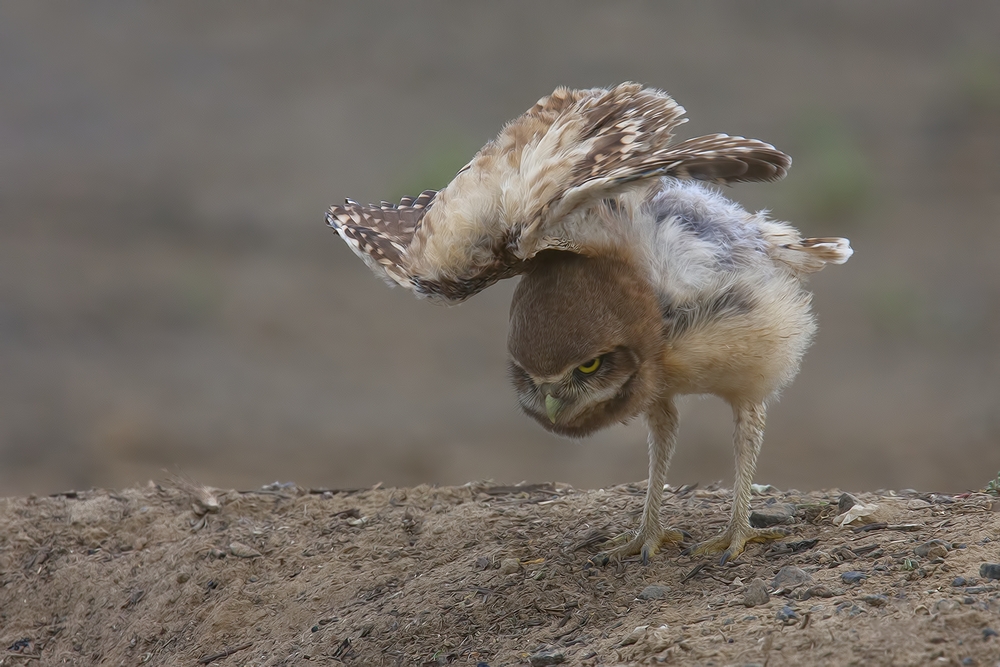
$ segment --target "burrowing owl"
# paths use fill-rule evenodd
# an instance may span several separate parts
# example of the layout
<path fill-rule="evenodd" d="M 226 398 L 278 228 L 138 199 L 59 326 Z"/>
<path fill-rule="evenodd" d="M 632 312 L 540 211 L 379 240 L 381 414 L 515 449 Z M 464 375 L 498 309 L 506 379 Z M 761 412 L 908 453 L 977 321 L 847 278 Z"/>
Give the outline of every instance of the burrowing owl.
<path fill-rule="evenodd" d="M 803 238 L 790 226 L 747 211 L 700 182 L 776 181 L 785 175 L 791 158 L 762 141 L 717 134 L 670 144 L 672 130 L 683 122 L 684 109 L 665 93 L 628 82 L 610 89 L 556 90 L 509 124 L 468 163 L 443 190 L 380 205 L 363 206 L 351 200 L 330 209 L 327 222 L 377 274 L 422 296 L 458 303 L 503 278 L 522 275 L 511 305 L 509 334 L 510 372 L 522 409 L 551 432 L 578 437 L 643 414 L 649 426 L 649 477 L 641 527 L 616 539 L 609 555 L 620 558 L 640 554 L 645 562 L 662 544 L 681 540 L 681 533 L 661 526 L 661 498 L 679 424 L 675 398 L 684 394 L 716 394 L 734 408 L 736 473 L 732 516 L 724 533 L 694 547 L 698 553 L 723 552 L 723 562 L 740 554 L 747 542 L 773 539 L 782 533 L 752 528 L 749 523 L 751 483 L 764 431 L 766 404 L 793 378 L 816 327 L 802 278 L 829 263 L 844 263 L 853 253 L 846 238 Z"/>

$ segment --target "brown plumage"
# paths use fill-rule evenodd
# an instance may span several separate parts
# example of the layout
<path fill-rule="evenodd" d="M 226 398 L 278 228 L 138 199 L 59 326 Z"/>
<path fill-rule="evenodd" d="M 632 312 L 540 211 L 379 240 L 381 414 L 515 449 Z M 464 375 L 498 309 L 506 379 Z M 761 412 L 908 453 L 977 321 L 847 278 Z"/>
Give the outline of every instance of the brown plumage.
<path fill-rule="evenodd" d="M 686 394 L 716 394 L 732 404 L 735 418 L 736 478 L 732 519 L 723 534 L 694 548 L 701 552 L 722 552 L 724 560 L 739 554 L 748 541 L 776 538 L 779 533 L 749 527 L 750 486 L 763 434 L 766 404 L 793 378 L 815 328 L 802 278 L 829 263 L 844 263 L 852 252 L 845 238 L 804 239 L 789 225 L 749 213 L 698 182 L 768 181 L 783 177 L 791 159 L 767 143 L 715 134 L 670 145 L 672 130 L 682 122 L 683 109 L 664 93 L 625 83 L 610 90 L 557 90 L 507 126 L 440 192 L 427 191 L 415 200 L 365 207 L 353 202 L 331 208 L 327 220 L 376 273 L 419 294 L 445 301 L 461 301 L 500 279 L 523 273 L 512 302 L 509 341 L 511 377 L 523 410 L 552 432 L 575 437 L 642 415 L 649 425 L 650 469 L 647 495 L 640 529 L 618 540 L 612 556 L 651 555 L 663 542 L 680 541 L 680 533 L 662 528 L 659 514 L 663 487 L 677 432 L 676 397 Z"/>
<path fill-rule="evenodd" d="M 655 177 L 672 176 L 724 183 L 780 179 L 790 164 L 788 156 L 764 142 L 719 134 L 700 137 L 671 146 L 672 130 L 683 122 L 684 109 L 666 94 L 627 82 L 612 89 L 570 90 L 561 87 L 505 127 L 496 139 L 486 145 L 441 192 L 426 191 L 415 199 L 405 198 L 397 205 L 388 204 L 363 206 L 351 200 L 330 209 L 326 220 L 376 273 L 419 294 L 454 303 L 465 299 L 497 281 L 524 271 L 524 262 L 547 248 L 598 254 L 615 241 L 606 237 L 608 231 L 592 226 L 589 211 L 598 202 L 644 187 Z"/>

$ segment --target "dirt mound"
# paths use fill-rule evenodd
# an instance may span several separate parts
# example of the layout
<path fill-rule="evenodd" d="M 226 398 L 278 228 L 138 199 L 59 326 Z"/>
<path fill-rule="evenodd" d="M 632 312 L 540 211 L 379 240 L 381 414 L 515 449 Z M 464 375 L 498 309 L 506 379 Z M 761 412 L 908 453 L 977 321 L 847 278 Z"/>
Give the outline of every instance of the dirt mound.
<path fill-rule="evenodd" d="M 618 664 L 662 661 L 706 665 L 778 665 L 917 664 L 995 665 L 1000 656 L 1000 586 L 981 565 L 1000 561 L 1000 502 L 986 492 L 951 496 L 910 492 L 858 495 L 856 528 L 835 526 L 840 492 L 766 491 L 753 499 L 758 521 L 789 521 L 790 538 L 770 545 L 754 545 L 734 563 L 722 566 L 667 550 L 646 567 L 635 561 L 599 567 L 589 561 L 601 539 L 637 522 L 644 488 L 632 484 L 599 491 L 578 491 L 562 485 L 495 486 L 484 483 L 460 487 L 323 491 L 276 485 L 252 492 L 220 491 L 177 481 L 116 492 L 96 491 L 0 500 L 0 664 L 289 665 L 293 664 L 408 665 Z M 665 492 L 665 517 L 700 540 L 721 529 L 727 518 L 730 493 L 725 489 L 683 487 Z"/>

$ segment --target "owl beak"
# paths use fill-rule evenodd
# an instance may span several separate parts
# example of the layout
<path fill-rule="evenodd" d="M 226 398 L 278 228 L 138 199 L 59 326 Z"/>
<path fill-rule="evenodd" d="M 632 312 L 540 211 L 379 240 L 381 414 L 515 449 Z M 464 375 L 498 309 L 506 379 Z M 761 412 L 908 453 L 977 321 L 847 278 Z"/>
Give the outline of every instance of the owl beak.
<path fill-rule="evenodd" d="M 545 405 L 548 418 L 554 424 L 556 421 L 557 416 L 562 407 L 561 402 L 559 399 L 550 394 L 546 394 L 545 399 Z"/>

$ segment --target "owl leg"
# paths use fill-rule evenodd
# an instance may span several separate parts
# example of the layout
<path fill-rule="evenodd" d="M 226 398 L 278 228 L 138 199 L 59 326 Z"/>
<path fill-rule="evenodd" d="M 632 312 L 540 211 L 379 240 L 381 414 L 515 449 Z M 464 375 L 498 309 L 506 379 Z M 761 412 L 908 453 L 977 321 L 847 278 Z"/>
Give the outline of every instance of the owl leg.
<path fill-rule="evenodd" d="M 735 429 L 734 439 L 736 467 L 734 487 L 734 502 L 730 522 L 722 534 L 692 547 L 686 553 L 698 555 L 722 553 L 720 562 L 724 564 L 742 554 L 748 542 L 762 542 L 786 537 L 788 533 L 780 529 L 753 529 L 749 523 L 751 491 L 751 485 L 762 442 L 767 409 L 763 403 L 734 403 Z"/>
<path fill-rule="evenodd" d="M 661 510 L 663 490 L 670 461 L 676 446 L 678 416 L 673 397 L 660 399 L 646 414 L 649 428 L 649 477 L 641 524 L 638 531 L 626 533 L 610 541 L 609 545 L 616 546 L 600 558 L 606 562 L 607 558 L 622 559 L 641 553 L 644 564 L 665 544 L 682 542 L 687 535 L 675 529 L 663 529 L 661 525 Z"/>

